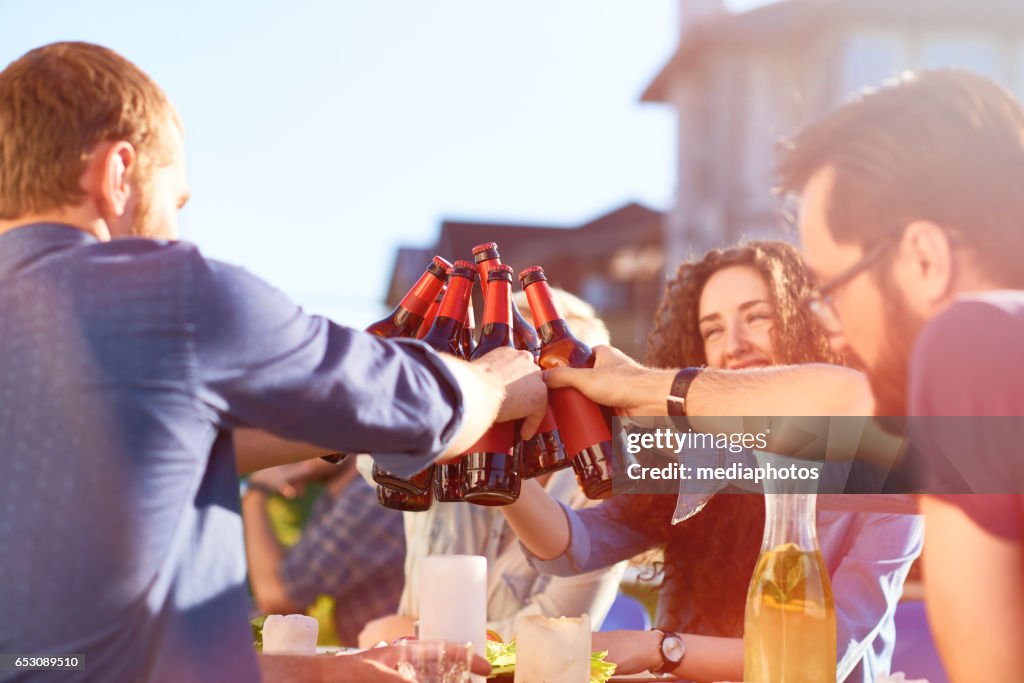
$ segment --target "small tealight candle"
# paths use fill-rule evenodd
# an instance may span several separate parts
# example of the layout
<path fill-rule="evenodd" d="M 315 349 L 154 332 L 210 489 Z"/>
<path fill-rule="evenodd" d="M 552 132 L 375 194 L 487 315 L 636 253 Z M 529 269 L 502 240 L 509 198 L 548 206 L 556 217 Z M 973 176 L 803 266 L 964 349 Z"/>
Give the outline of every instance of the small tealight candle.
<path fill-rule="evenodd" d="M 267 654 L 296 655 L 315 655 L 318 636 L 318 623 L 316 619 L 305 615 L 297 614 L 289 615 L 269 615 L 266 619 L 263 626 L 263 652 Z"/>

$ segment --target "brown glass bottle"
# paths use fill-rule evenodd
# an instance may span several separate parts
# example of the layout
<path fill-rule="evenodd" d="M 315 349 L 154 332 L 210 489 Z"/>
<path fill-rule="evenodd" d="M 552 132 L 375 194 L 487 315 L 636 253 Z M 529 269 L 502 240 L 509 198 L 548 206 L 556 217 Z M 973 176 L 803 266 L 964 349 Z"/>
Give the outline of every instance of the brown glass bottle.
<path fill-rule="evenodd" d="M 427 510 L 431 507 L 433 499 L 433 491 L 429 486 L 426 491 L 420 494 L 414 494 L 381 485 L 377 485 L 376 489 L 378 503 L 384 507 L 401 511 L 418 512 Z M 433 466 L 425 472 L 433 474 Z"/>
<path fill-rule="evenodd" d="M 439 297 L 452 266 L 448 261 L 436 255 L 427 269 L 394 310 L 385 318 L 369 326 L 367 331 L 382 337 L 415 337 L 421 328 L 433 302 Z M 433 466 L 429 467 L 408 479 L 401 478 L 374 464 L 371 477 L 378 485 L 378 502 L 383 506 L 398 510 L 419 511 L 429 508 L 432 500 Z"/>
<path fill-rule="evenodd" d="M 512 305 L 513 327 L 513 337 L 515 348 L 528 350 L 537 355 L 540 351 L 540 342 L 535 328 L 527 321 L 513 301 Z M 493 268 L 502 264 L 497 244 L 493 241 L 475 246 L 472 251 L 482 285 L 486 283 L 487 274 Z M 486 299 L 486 289 L 483 295 Z"/>
<path fill-rule="evenodd" d="M 549 403 L 553 410 L 566 451 L 571 457 L 578 481 L 586 496 L 594 500 L 611 496 L 614 482 L 621 481 L 625 473 L 623 465 L 614 459 L 610 429 L 600 407 L 574 388 L 562 388 L 549 390 Z M 594 366 L 591 348 L 572 335 L 565 321 L 557 311 L 542 267 L 536 266 L 525 270 L 520 275 L 541 341 L 540 366 L 546 369 L 562 366 L 581 368 Z"/>
<path fill-rule="evenodd" d="M 523 479 L 529 479 L 572 466 L 572 460 L 566 454 L 550 405 L 535 436 L 520 443 L 520 473 Z M 530 350 L 537 357 L 540 353 L 540 344 L 536 329 L 525 319 L 513 300 L 512 304 L 513 326 L 513 339 L 516 348 Z M 502 263 L 496 242 L 487 242 L 474 247 L 473 252 L 481 280 L 485 283 L 488 272 Z"/>
<path fill-rule="evenodd" d="M 366 331 L 378 336 L 391 338 L 400 337 L 415 337 L 428 310 L 443 286 L 453 264 L 436 255 L 423 274 L 391 313 L 386 317 L 368 326 Z"/>
<path fill-rule="evenodd" d="M 446 283 L 435 297 L 434 303 L 428 309 L 423 321 L 418 330 L 415 338 L 422 339 L 432 326 L 435 319 L 442 299 L 446 291 Z"/>
<path fill-rule="evenodd" d="M 516 421 L 494 423 L 488 430 L 466 453 L 463 460 L 463 473 L 465 481 L 465 500 L 476 504 L 489 506 L 510 504 L 518 498 L 521 485 L 517 444 Z M 512 332 L 511 296 L 512 268 L 500 265 L 490 270 L 487 277 L 484 314 L 480 343 L 473 358 L 478 358 L 498 348 L 513 347 Z"/>
<path fill-rule="evenodd" d="M 463 358 L 463 348 L 469 305 L 476 276 L 475 268 L 472 263 L 465 261 L 456 261 L 451 272 L 446 293 L 440 304 L 434 323 L 428 333 L 423 337 L 423 341 L 437 350 Z M 462 455 L 436 462 L 434 467 L 433 486 L 435 500 L 442 502 L 457 502 L 463 500 L 464 490 L 464 461 Z"/>
<path fill-rule="evenodd" d="M 462 350 L 465 358 L 471 358 L 477 347 L 476 332 L 476 320 L 473 303 L 471 298 L 468 304 L 466 320 L 461 339 Z M 482 280 L 481 283 L 482 288 L 486 288 L 486 280 Z"/>

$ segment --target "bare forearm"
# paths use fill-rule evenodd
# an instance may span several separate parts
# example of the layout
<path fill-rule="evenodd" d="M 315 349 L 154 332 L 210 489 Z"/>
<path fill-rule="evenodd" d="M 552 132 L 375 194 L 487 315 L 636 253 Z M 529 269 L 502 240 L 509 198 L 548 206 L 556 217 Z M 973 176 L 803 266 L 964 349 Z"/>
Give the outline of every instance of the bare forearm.
<path fill-rule="evenodd" d="M 534 554 L 544 560 L 553 559 L 565 553 L 569 546 L 570 540 L 569 524 L 560 505 L 534 480 L 523 482 L 519 498 L 515 503 L 501 508 L 509 525 L 523 544 Z"/>
<path fill-rule="evenodd" d="M 234 430 L 234 442 L 236 453 L 236 467 L 240 475 L 275 466 L 323 456 L 332 453 L 329 449 L 302 442 L 287 440 L 264 431 L 246 428 Z"/>
<path fill-rule="evenodd" d="M 682 634 L 683 640 L 687 648 L 686 654 L 681 664 L 671 673 L 679 678 L 701 682 L 709 681 L 743 681 L 744 655 L 742 638 L 727 638 Z"/>
<path fill-rule="evenodd" d="M 670 674 L 681 679 L 697 681 L 701 683 L 717 681 L 738 681 L 743 679 L 744 657 L 742 638 L 727 638 L 685 634 L 679 634 L 685 646 L 685 654 L 681 662 Z M 656 631 L 614 631 L 596 633 L 592 636 L 594 650 L 607 650 L 609 660 L 617 664 L 619 673 L 628 674 L 659 670 L 663 664 L 661 652 L 661 634 Z"/>
<path fill-rule="evenodd" d="M 687 394 L 687 413 L 696 416 L 811 416 L 872 415 L 873 407 L 870 386 L 862 373 L 841 366 L 822 364 L 808 364 L 741 371 L 704 370 L 693 381 Z"/>
<path fill-rule="evenodd" d="M 259 609 L 264 612 L 272 611 L 293 612 L 294 606 L 285 591 L 278 574 L 284 551 L 274 532 L 266 507 L 267 497 L 261 492 L 248 492 L 243 498 L 242 505 L 243 509 L 245 541 L 250 580 L 254 598 Z"/>

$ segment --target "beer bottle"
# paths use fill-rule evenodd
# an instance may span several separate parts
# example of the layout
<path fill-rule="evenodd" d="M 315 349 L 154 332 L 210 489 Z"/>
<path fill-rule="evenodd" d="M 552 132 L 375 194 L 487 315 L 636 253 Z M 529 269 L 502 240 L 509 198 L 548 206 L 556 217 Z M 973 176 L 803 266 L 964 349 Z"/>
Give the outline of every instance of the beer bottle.
<path fill-rule="evenodd" d="M 475 282 L 476 272 L 473 264 L 467 261 L 456 261 L 450 274 L 446 294 L 442 300 L 433 325 L 428 333 L 423 337 L 423 341 L 437 350 L 451 354 L 464 359 L 463 349 L 469 304 Z M 463 460 L 462 455 L 439 461 L 434 465 L 433 482 L 434 498 L 441 502 L 462 502 L 464 491 Z"/>
<path fill-rule="evenodd" d="M 535 328 L 527 321 L 513 301 L 512 305 L 513 325 L 513 336 L 515 348 L 528 350 L 537 355 L 540 350 L 540 343 Z M 502 264 L 502 263 L 496 242 L 489 242 L 475 246 L 472 251 L 477 266 L 482 286 L 486 283 L 487 273 L 493 268 Z M 486 287 L 483 294 L 486 300 Z"/>
<path fill-rule="evenodd" d="M 423 274 L 398 305 L 388 316 L 366 328 L 368 332 L 384 337 L 409 337 L 418 336 L 432 305 L 441 294 L 452 265 L 440 256 L 435 256 Z M 433 466 L 427 468 L 408 479 L 403 479 L 374 464 L 371 477 L 377 484 L 378 503 L 388 508 L 407 511 L 421 511 L 429 508 L 432 501 Z"/>
<path fill-rule="evenodd" d="M 488 430 L 467 452 L 463 460 L 465 487 L 464 499 L 475 504 L 492 506 L 510 504 L 518 498 L 520 490 L 519 453 L 517 448 L 516 421 L 495 422 Z M 484 316 L 480 342 L 473 357 L 477 358 L 499 347 L 513 347 L 512 332 L 511 292 L 512 270 L 509 266 L 497 265 L 487 275 Z"/>
<path fill-rule="evenodd" d="M 428 510 L 431 506 L 433 499 L 432 491 L 429 485 L 425 492 L 420 494 L 414 494 L 401 490 L 378 484 L 376 490 L 378 503 L 382 506 L 387 508 L 401 511 L 418 512 Z M 433 470 L 432 466 L 424 471 L 432 475 Z"/>
<path fill-rule="evenodd" d="M 391 338 L 400 337 L 415 337 L 418 330 L 430 306 L 443 286 L 448 273 L 453 268 L 451 264 L 439 256 L 434 256 L 430 265 L 396 307 L 389 315 L 367 327 L 366 331 L 378 336 Z"/>
<path fill-rule="evenodd" d="M 446 291 L 446 283 L 438 293 L 434 301 L 427 311 L 416 335 L 416 339 L 422 339 L 427 333 L 432 326 L 435 319 L 442 299 Z"/>
<path fill-rule="evenodd" d="M 599 406 L 573 387 L 549 390 L 549 398 L 566 452 L 571 458 L 580 485 L 587 498 L 598 499 L 609 497 L 612 493 L 613 481 L 620 481 L 625 473 L 622 466 L 617 464 L 613 455 L 610 429 Z M 543 269 L 536 265 L 519 273 L 541 341 L 540 366 L 546 369 L 562 366 L 581 368 L 594 366 L 591 348 L 572 335 L 565 321 L 557 311 Z"/>
<path fill-rule="evenodd" d="M 477 347 L 476 334 L 476 321 L 472 297 L 468 303 L 467 310 L 466 323 L 464 327 L 461 340 L 461 344 L 464 358 L 468 359 L 472 357 Z M 481 287 L 486 289 L 486 279 L 481 279 Z"/>
<path fill-rule="evenodd" d="M 535 436 L 520 445 L 520 473 L 523 479 L 529 479 L 569 467 L 573 462 L 567 456 L 559 434 L 553 411 L 549 406 Z M 527 321 L 513 300 L 512 304 L 513 326 L 513 338 L 516 348 L 530 350 L 537 357 L 540 352 L 540 344 L 535 328 Z M 482 283 L 486 281 L 487 273 L 502 263 L 496 242 L 489 242 L 478 245 L 472 249 Z M 484 293 L 486 302 L 486 287 Z"/>

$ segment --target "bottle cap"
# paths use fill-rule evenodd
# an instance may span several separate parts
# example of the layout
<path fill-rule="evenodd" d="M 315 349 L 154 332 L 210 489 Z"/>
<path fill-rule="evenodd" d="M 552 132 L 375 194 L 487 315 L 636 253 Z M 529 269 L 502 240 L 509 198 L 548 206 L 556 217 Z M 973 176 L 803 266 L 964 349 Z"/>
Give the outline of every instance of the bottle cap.
<path fill-rule="evenodd" d="M 507 265 L 502 264 L 494 267 L 488 272 L 487 279 L 488 282 L 492 280 L 503 280 L 511 282 L 513 271 L 512 267 Z"/>
<path fill-rule="evenodd" d="M 537 281 L 547 281 L 543 268 L 540 266 L 533 266 L 520 272 L 519 277 L 524 287 L 525 286 Z"/>
<path fill-rule="evenodd" d="M 440 275 L 447 276 L 451 272 L 453 265 L 442 257 L 435 255 L 432 260 L 431 266 L 441 271 Z"/>
<path fill-rule="evenodd" d="M 456 260 L 452 269 L 451 274 L 466 277 L 475 281 L 477 275 L 475 263 L 465 260 Z"/>
<path fill-rule="evenodd" d="M 473 247 L 472 252 L 477 262 L 484 260 L 491 257 L 484 254 L 489 251 L 497 251 L 497 242 L 486 242 Z M 485 255 L 482 259 L 481 255 Z"/>

